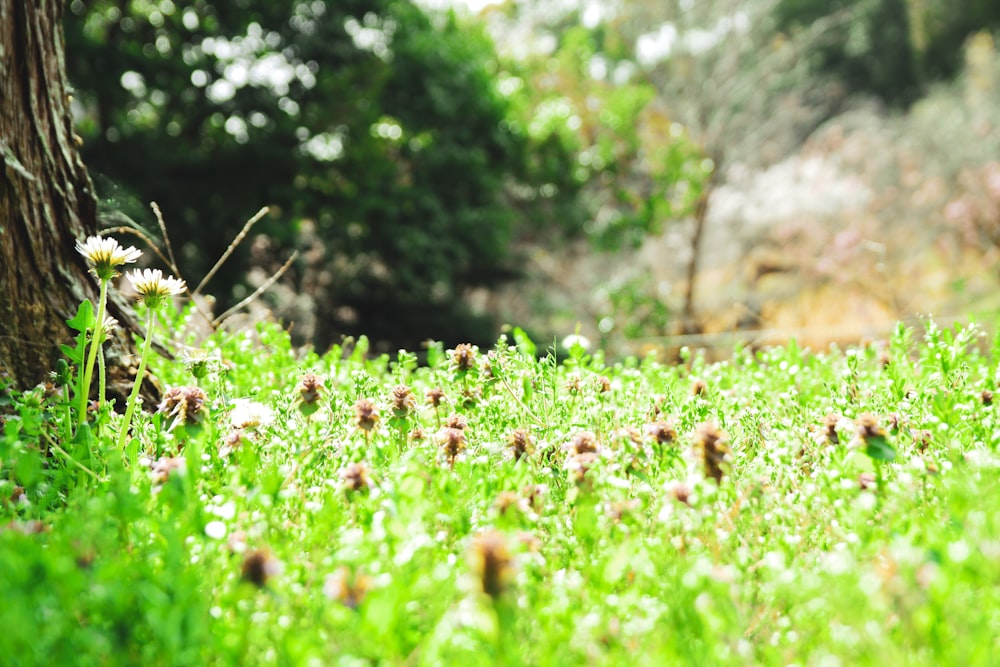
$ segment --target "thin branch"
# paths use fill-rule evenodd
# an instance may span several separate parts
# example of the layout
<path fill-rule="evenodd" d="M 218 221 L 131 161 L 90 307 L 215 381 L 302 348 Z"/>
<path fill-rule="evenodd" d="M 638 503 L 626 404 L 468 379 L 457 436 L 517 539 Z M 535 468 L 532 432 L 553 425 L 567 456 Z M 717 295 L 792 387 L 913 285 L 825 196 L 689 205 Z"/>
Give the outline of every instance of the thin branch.
<path fill-rule="evenodd" d="M 255 300 L 275 283 L 291 266 L 294 261 L 298 256 L 298 251 L 294 251 L 285 263 L 266 281 L 250 295 L 221 314 L 212 322 L 212 326 L 216 327 L 220 326 L 222 322 L 236 312 L 247 306 Z M 266 208 L 261 210 L 267 212 Z"/>
<path fill-rule="evenodd" d="M 260 209 L 254 216 L 250 218 L 220 258 L 202 280 L 194 291 L 192 296 L 200 294 L 203 288 L 227 260 L 249 232 L 252 227 L 269 212 L 269 207 L 265 206 Z M 221 321 L 222 317 L 216 319 L 216 321 Z"/>
<path fill-rule="evenodd" d="M 150 206 L 153 211 L 158 223 L 170 260 L 170 265 L 175 275 L 180 274 L 166 227 L 161 211 L 156 201 L 150 202 Z"/>

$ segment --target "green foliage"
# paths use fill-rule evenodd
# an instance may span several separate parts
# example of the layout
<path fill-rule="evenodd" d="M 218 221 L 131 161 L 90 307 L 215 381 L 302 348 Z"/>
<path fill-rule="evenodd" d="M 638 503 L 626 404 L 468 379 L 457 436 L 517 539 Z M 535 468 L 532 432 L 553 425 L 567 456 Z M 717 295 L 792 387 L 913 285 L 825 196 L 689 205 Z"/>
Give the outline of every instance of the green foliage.
<path fill-rule="evenodd" d="M 854 91 L 873 93 L 891 104 L 904 105 L 915 101 L 932 81 L 951 78 L 959 72 L 962 62 L 962 49 L 967 38 L 977 30 L 1000 30 L 1000 6 L 989 0 L 962 0 L 958 2 L 903 0 L 778 0 L 774 16 L 781 30 L 800 29 L 822 19 L 833 20 L 833 24 L 813 55 L 816 69 L 837 76 Z"/>
<path fill-rule="evenodd" d="M 258 226 L 286 251 L 298 243 L 299 220 L 312 220 L 322 247 L 319 259 L 300 263 L 292 274 L 296 288 L 315 292 L 322 346 L 348 329 L 399 345 L 415 346 L 424 338 L 483 332 L 457 303 L 467 286 L 495 283 L 512 275 L 508 247 L 516 220 L 505 200 L 507 183 L 533 174 L 525 168 L 526 140 L 507 120 L 508 104 L 493 85 L 497 67 L 492 45 L 480 28 L 460 24 L 454 15 L 428 16 L 413 3 L 397 0 L 286 3 L 200 0 L 192 3 L 142 2 L 73 2 L 65 22 L 69 75 L 76 88 L 85 163 L 136 199 L 157 202 L 164 212 L 184 275 L 194 281 L 219 257 L 247 218 L 265 203 L 277 211 Z M 233 260 L 220 272 L 210 290 L 227 302 L 246 265 Z M 547 226 L 549 219 L 534 217 L 529 224 Z M 322 294 L 305 286 L 323 284 Z M 148 214 L 138 222 L 152 228 Z"/>
<path fill-rule="evenodd" d="M 285 332 L 264 324 L 248 335 L 211 337 L 190 354 L 197 364 L 159 359 L 153 369 L 165 386 L 198 386 L 208 397 L 200 430 L 168 429 L 175 416 L 142 414 L 137 420 L 138 464 L 130 464 L 111 443 L 122 420 L 114 414 L 98 438 L 99 481 L 49 451 L 61 441 L 59 399 L 44 390 L 0 394 L 0 595 L 0 652 L 6 664 L 298 665 L 321 664 L 623 664 L 825 664 L 990 664 L 1000 586 L 995 564 L 1000 520 L 994 511 L 1000 426 L 992 396 L 999 368 L 976 327 L 942 329 L 930 322 L 922 335 L 901 326 L 885 345 L 816 354 L 795 346 L 738 352 L 728 361 L 712 364 L 686 350 L 679 365 L 631 358 L 613 365 L 577 345 L 561 364 L 518 330 L 489 349 L 431 347 L 424 367 L 409 352 L 373 357 L 362 339 L 323 355 L 295 353 Z M 188 311 L 162 327 L 181 331 Z M 424 402 L 429 392 L 440 392 L 439 405 Z M 403 384 L 416 400 L 399 402 Z M 449 456 L 449 436 L 463 446 Z M 708 464 L 723 466 L 717 483 Z"/>

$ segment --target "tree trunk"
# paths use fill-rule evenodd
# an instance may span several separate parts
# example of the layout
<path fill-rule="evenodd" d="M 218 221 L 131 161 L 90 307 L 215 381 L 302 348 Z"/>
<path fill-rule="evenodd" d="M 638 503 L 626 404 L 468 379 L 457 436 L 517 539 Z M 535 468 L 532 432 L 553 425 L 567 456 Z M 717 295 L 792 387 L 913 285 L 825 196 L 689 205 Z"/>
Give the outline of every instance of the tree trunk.
<path fill-rule="evenodd" d="M 89 274 L 84 260 L 75 250 L 75 241 L 96 233 L 96 203 L 92 185 L 74 142 L 64 62 L 64 46 L 61 22 L 65 0 L 0 0 L 0 370 L 23 389 L 45 379 L 59 355 L 58 344 L 71 342 L 73 333 L 66 324 L 84 298 L 97 301 L 97 280 Z M 114 337 L 106 350 L 119 359 L 131 352 L 130 335 Z M 109 304 L 113 315 L 128 328 L 135 320 L 118 305 Z"/>

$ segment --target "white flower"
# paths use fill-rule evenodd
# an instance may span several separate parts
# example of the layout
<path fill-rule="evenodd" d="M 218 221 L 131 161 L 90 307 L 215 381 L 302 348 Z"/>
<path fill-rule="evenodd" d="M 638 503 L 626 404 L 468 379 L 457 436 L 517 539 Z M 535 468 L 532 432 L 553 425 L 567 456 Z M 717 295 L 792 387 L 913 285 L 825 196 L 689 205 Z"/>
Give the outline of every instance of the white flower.
<path fill-rule="evenodd" d="M 105 340 L 109 339 L 110 337 L 118 327 L 119 323 L 117 319 L 111 316 L 104 317 L 103 328 L 103 333 Z"/>
<path fill-rule="evenodd" d="M 593 343 L 586 337 L 577 333 L 570 334 L 563 338 L 562 342 L 562 346 L 566 349 L 571 351 L 578 347 L 583 351 L 588 351 Z"/>
<path fill-rule="evenodd" d="M 238 429 L 250 429 L 268 425 L 274 420 L 274 412 L 267 406 L 261 403 L 247 399 L 237 399 L 233 401 L 234 405 L 230 413 L 230 422 L 232 427 Z"/>
<path fill-rule="evenodd" d="M 185 281 L 172 277 L 164 277 L 160 269 L 138 269 L 126 274 L 126 277 L 141 299 L 150 307 L 157 307 L 166 298 L 170 296 L 183 293 L 186 288 Z"/>
<path fill-rule="evenodd" d="M 133 263 L 142 255 L 141 251 L 134 247 L 124 248 L 113 238 L 109 237 L 91 236 L 83 243 L 76 241 L 76 250 L 92 264 L 91 272 L 102 280 L 109 280 L 118 275 L 115 267 L 128 263 Z"/>

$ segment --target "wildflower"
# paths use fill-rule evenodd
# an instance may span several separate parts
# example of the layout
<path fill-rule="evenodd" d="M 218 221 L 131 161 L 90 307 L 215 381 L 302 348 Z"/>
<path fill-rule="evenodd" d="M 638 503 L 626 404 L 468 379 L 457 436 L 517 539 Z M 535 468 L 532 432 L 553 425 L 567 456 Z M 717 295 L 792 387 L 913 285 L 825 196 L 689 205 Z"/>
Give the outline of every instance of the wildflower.
<path fill-rule="evenodd" d="M 141 252 L 134 247 L 122 248 L 115 239 L 91 236 L 84 243 L 76 242 L 76 249 L 91 265 L 90 271 L 98 278 L 100 285 L 98 306 L 95 320 L 100 327 L 93 332 L 93 339 L 83 367 L 82 382 L 78 407 L 78 422 L 81 427 L 86 420 L 87 406 L 94 369 L 103 338 L 107 336 L 105 314 L 109 281 L 118 275 L 116 267 L 134 262 L 141 256 Z M 103 403 L 105 391 L 104 376 L 102 371 L 98 399 L 98 408 Z M 101 368 L 103 369 L 103 356 Z"/>
<path fill-rule="evenodd" d="M 324 581 L 323 592 L 329 599 L 337 601 L 352 609 L 356 609 L 363 601 L 372 584 L 372 579 L 361 571 L 353 571 L 342 565 Z"/>
<path fill-rule="evenodd" d="M 427 404 L 431 405 L 435 410 L 439 408 L 444 397 L 444 391 L 438 386 L 427 391 L 425 395 Z"/>
<path fill-rule="evenodd" d="M 157 409 L 158 412 L 174 418 L 174 425 L 196 426 L 203 422 L 208 412 L 205 406 L 208 397 L 202 388 L 195 386 L 187 387 L 172 387 L 164 393 L 162 400 Z"/>
<path fill-rule="evenodd" d="M 561 346 L 565 349 L 571 352 L 580 354 L 584 353 L 590 349 L 592 345 L 591 341 L 586 337 L 575 332 L 564 337 L 561 342 Z"/>
<path fill-rule="evenodd" d="M 877 477 L 875 473 L 871 472 L 862 472 L 858 477 L 858 485 L 861 490 L 871 490 L 877 486 Z"/>
<path fill-rule="evenodd" d="M 594 434 L 588 431 L 581 431 L 575 435 L 568 446 L 572 453 L 578 455 L 588 453 L 597 453 L 599 449 L 599 445 Z"/>
<path fill-rule="evenodd" d="M 242 429 L 234 429 L 227 434 L 223 441 L 223 443 L 219 450 L 219 455 L 223 457 L 228 456 L 241 447 L 246 437 Z"/>
<path fill-rule="evenodd" d="M 114 239 L 109 237 L 91 236 L 83 243 L 76 241 L 76 249 L 91 265 L 90 271 L 101 281 L 107 281 L 119 275 L 116 268 L 127 263 L 134 263 L 143 253 L 134 247 L 124 248 Z"/>
<path fill-rule="evenodd" d="M 705 394 L 708 388 L 706 381 L 700 378 L 693 378 L 690 387 L 690 392 L 692 396 L 701 396 Z"/>
<path fill-rule="evenodd" d="M 269 407 L 259 402 L 247 399 L 235 399 L 229 417 L 232 428 L 242 430 L 254 429 L 271 424 L 274 419 L 274 413 Z"/>
<path fill-rule="evenodd" d="M 359 399 L 354 406 L 355 412 L 355 425 L 368 435 L 376 429 L 380 418 L 377 408 L 373 402 L 367 399 Z"/>
<path fill-rule="evenodd" d="M 115 318 L 107 315 L 104 319 L 102 327 L 103 335 L 104 339 L 109 338 L 119 326 L 119 321 Z"/>
<path fill-rule="evenodd" d="M 886 431 L 878 422 L 877 418 L 869 413 L 863 413 L 856 418 L 857 436 L 864 444 L 866 453 L 869 457 L 877 461 L 892 461 L 896 455 L 894 448 L 889 443 Z"/>
<path fill-rule="evenodd" d="M 246 555 L 241 566 L 241 577 L 242 581 L 250 583 L 259 588 L 264 588 L 267 584 L 269 579 L 281 573 L 282 567 L 280 562 L 267 550 L 254 550 Z"/>
<path fill-rule="evenodd" d="M 311 373 L 306 373 L 300 379 L 296 388 L 298 395 L 296 401 L 298 409 L 303 415 L 308 416 L 316 412 L 319 408 L 318 401 L 322 392 L 323 388 L 321 380 L 318 375 Z"/>
<path fill-rule="evenodd" d="M 501 516 L 505 516 L 510 511 L 515 510 L 522 514 L 528 511 L 529 507 L 529 500 L 514 492 L 509 491 L 505 491 L 498 494 L 494 502 L 494 507 Z"/>
<path fill-rule="evenodd" d="M 826 415 L 823 419 L 822 424 L 826 440 L 830 444 L 838 444 L 840 440 L 836 428 L 840 419 L 839 415 L 831 413 Z"/>
<path fill-rule="evenodd" d="M 695 444 L 702 458 L 706 476 L 713 478 L 717 483 L 721 483 L 725 471 L 724 467 L 729 457 L 730 450 L 725 441 L 727 435 L 711 423 L 702 423 L 695 429 L 694 438 Z"/>
<path fill-rule="evenodd" d="M 858 434 L 861 439 L 866 441 L 876 438 L 886 438 L 886 431 L 880 426 L 876 417 L 869 413 L 862 413 L 856 420 L 856 425 L 858 430 Z"/>
<path fill-rule="evenodd" d="M 445 428 L 452 428 L 460 430 L 465 430 L 467 426 L 467 421 L 465 417 L 459 414 L 452 414 L 446 421 Z"/>
<path fill-rule="evenodd" d="M 126 278 L 145 305 L 151 308 L 155 308 L 162 304 L 167 297 L 183 293 L 186 288 L 185 281 L 172 277 L 164 277 L 162 272 L 158 269 L 138 269 L 126 274 Z"/>
<path fill-rule="evenodd" d="M 463 429 L 444 427 L 439 434 L 439 440 L 449 466 L 453 468 L 455 461 L 460 453 L 466 448 L 466 437 Z"/>
<path fill-rule="evenodd" d="M 473 568 L 478 576 L 483 593 L 495 600 L 501 596 L 512 573 L 512 558 L 503 535 L 496 531 L 489 531 L 479 535 L 473 540 L 471 557 Z"/>
<path fill-rule="evenodd" d="M 675 482 L 667 486 L 669 491 L 677 501 L 690 506 L 691 502 L 691 497 L 693 493 L 693 488 L 688 484 L 684 482 Z"/>
<path fill-rule="evenodd" d="M 355 462 L 350 464 L 340 471 L 340 477 L 346 491 L 351 492 L 367 491 L 371 485 L 368 468 L 364 463 L 359 463 Z"/>
<path fill-rule="evenodd" d="M 567 459 L 565 463 L 565 467 L 571 475 L 574 481 L 578 484 L 583 484 L 586 480 L 587 473 L 592 469 L 599 459 L 599 456 L 594 452 L 587 451 L 574 454 Z"/>
<path fill-rule="evenodd" d="M 416 401 L 412 391 L 408 386 L 401 384 L 394 387 L 391 391 L 392 408 L 395 417 L 400 418 L 406 418 L 416 406 Z"/>
<path fill-rule="evenodd" d="M 511 432 L 508 438 L 508 447 L 514 459 L 518 460 L 530 454 L 534 448 L 534 439 L 528 430 L 524 428 L 518 428 Z"/>
<path fill-rule="evenodd" d="M 466 373 L 475 368 L 476 356 L 476 348 L 467 342 L 456 346 L 451 355 L 451 365 L 452 369 L 461 373 Z"/>
<path fill-rule="evenodd" d="M 676 430 L 672 422 L 660 420 L 646 425 L 645 430 L 647 435 L 660 445 L 673 443 L 677 436 Z"/>
<path fill-rule="evenodd" d="M 151 464 L 150 474 L 153 484 L 158 486 L 164 484 L 172 475 L 175 471 L 182 474 L 186 471 L 186 460 L 182 457 L 161 457 Z"/>
<path fill-rule="evenodd" d="M 596 381 L 598 389 L 600 393 L 606 393 L 610 392 L 612 388 L 612 384 L 609 378 L 605 376 L 599 376 Z"/>
<path fill-rule="evenodd" d="M 981 403 L 985 406 L 990 406 L 993 402 L 993 393 L 990 389 L 985 389 L 981 392 L 980 397 Z"/>
<path fill-rule="evenodd" d="M 549 488 L 546 484 L 536 484 L 532 485 L 528 485 L 522 489 L 522 493 L 531 506 L 536 512 L 540 510 L 544 503 L 544 497 L 548 494 Z"/>

